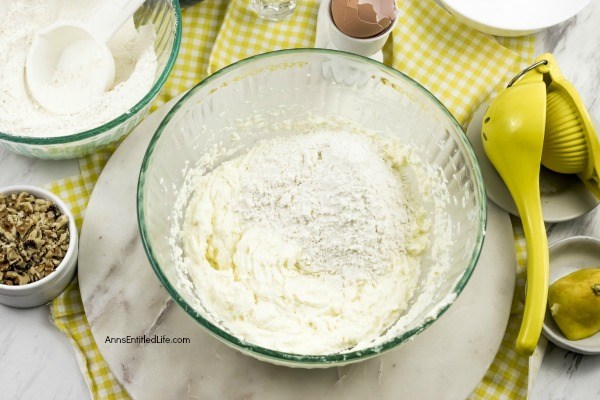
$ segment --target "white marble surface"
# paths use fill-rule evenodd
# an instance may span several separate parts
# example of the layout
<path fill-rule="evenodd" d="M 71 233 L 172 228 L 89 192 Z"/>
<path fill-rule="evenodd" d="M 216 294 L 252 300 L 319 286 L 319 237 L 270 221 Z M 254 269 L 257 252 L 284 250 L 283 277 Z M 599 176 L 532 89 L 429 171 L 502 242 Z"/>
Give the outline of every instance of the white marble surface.
<path fill-rule="evenodd" d="M 50 322 L 48 306 L 43 306 L 26 310 L 15 309 L 0 305 L 0 369 L 10 372 L 0 375 L 0 399 L 83 399 L 89 397 L 89 392 L 79 368 L 70 341 Z M 26 158 L 0 149 L 0 188 L 15 184 L 43 185 L 51 181 L 80 173 L 76 160 L 60 161 L 45 161 Z"/>
<path fill-rule="evenodd" d="M 536 44 L 536 53 L 550 52 L 554 54 L 564 74 L 578 89 L 591 115 L 600 120 L 600 0 L 592 0 L 591 4 L 574 18 L 550 30 L 538 34 Z M 549 342 L 544 360 L 536 381 L 531 398 L 552 400 L 573 399 L 600 399 L 600 356 L 584 356 L 566 351 Z M 549 240 L 550 244 L 567 237 L 577 235 L 585 235 L 600 238 L 600 207 L 575 220 L 550 227 Z"/>
<path fill-rule="evenodd" d="M 0 305 L 0 367 L 0 399 L 80 399 L 89 398 L 88 390 L 78 368 L 73 351 L 68 341 L 49 321 L 47 306 L 29 310 L 15 310 Z M 580 91 L 592 114 L 598 119 L 600 112 L 600 0 L 593 0 L 591 4 L 576 18 L 548 31 L 538 34 L 537 52 L 552 51 L 556 55 L 563 71 Z M 530 398 L 547 400 L 600 398 L 600 357 L 582 356 L 564 351 L 550 344 Z M 76 162 L 46 162 L 28 159 L 7 153 L 0 148 L 0 186 L 19 183 L 43 184 L 49 181 L 71 175 L 77 171 Z M 600 238 L 600 208 L 578 220 L 553 227 L 550 236 L 551 242 L 576 234 L 585 234 Z"/>
<path fill-rule="evenodd" d="M 325 370 L 309 370 L 278 367 L 246 357 L 212 338 L 175 304 L 156 279 L 143 250 L 137 229 L 135 192 L 139 167 L 147 145 L 160 120 L 160 115 L 153 115 L 144 121 L 114 154 L 99 180 L 90 202 L 81 236 L 79 281 L 86 314 L 98 346 L 110 368 L 132 397 L 139 399 L 163 399 L 176 392 L 178 398 L 206 398 L 225 399 L 249 393 L 260 399 L 279 399 L 286 392 L 285 399 L 362 399 L 372 396 L 379 399 L 412 398 L 434 399 L 438 398 L 461 399 L 468 395 L 480 381 L 494 358 L 503 337 L 510 310 L 514 286 L 516 263 L 512 253 L 514 244 L 509 216 L 493 205 L 489 207 L 487 236 L 478 266 L 464 291 L 454 305 L 432 326 L 409 342 L 381 356 L 355 365 Z M 150 345 L 105 343 L 105 337 L 151 335 L 189 338 L 192 344 Z M 169 385 L 156 378 L 169 375 Z M 229 385 L 234 374 L 236 378 L 234 388 Z M 116 223 L 122 228 L 115 232 Z M 432 378 L 438 385 L 429 384 Z"/>

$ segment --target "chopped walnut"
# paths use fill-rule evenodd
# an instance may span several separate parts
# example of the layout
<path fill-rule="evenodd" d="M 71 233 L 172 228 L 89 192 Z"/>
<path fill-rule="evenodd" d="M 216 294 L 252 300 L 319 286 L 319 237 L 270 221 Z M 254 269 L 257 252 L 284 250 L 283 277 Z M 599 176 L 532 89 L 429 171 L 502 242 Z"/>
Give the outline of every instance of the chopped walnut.
<path fill-rule="evenodd" d="M 68 216 L 61 214 L 57 206 L 49 200 L 37 198 L 30 194 L 23 192 L 18 194 L 6 195 L 0 194 L 0 284 L 11 285 L 23 285 L 40 280 L 54 271 L 64 258 L 68 249 L 70 237 Z"/>

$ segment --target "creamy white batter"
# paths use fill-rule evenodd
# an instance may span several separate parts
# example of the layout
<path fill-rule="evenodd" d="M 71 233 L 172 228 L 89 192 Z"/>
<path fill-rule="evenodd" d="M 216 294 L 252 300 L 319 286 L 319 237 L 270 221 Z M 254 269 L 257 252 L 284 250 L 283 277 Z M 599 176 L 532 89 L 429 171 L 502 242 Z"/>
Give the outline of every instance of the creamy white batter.
<path fill-rule="evenodd" d="M 270 349 L 301 354 L 327 354 L 342 351 L 378 337 L 405 312 L 417 286 L 421 270 L 421 258 L 428 245 L 429 222 L 419 208 L 420 198 L 408 182 L 410 148 L 377 136 L 324 129 L 319 131 L 260 141 L 245 155 L 226 162 L 199 179 L 186 212 L 183 230 L 184 264 L 196 287 L 196 292 L 212 319 L 241 339 Z"/>

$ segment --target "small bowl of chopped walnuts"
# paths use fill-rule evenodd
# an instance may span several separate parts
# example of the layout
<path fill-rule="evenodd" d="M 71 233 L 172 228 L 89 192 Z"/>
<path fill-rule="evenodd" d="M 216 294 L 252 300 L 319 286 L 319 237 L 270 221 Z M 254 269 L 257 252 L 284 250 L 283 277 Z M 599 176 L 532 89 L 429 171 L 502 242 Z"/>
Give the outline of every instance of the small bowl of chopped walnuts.
<path fill-rule="evenodd" d="M 64 202 L 50 191 L 33 186 L 19 185 L 0 189 L 0 304 L 21 308 L 34 307 L 48 303 L 62 292 L 73 278 L 76 269 L 78 249 L 78 237 L 74 217 Z"/>

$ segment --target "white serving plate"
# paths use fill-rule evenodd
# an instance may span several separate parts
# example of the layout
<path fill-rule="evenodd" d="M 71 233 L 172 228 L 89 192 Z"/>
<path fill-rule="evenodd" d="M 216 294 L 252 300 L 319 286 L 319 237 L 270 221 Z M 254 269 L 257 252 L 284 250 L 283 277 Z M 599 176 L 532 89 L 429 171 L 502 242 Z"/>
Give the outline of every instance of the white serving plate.
<path fill-rule="evenodd" d="M 588 4 L 591 0 L 439 0 L 446 8 L 462 22 L 482 32 L 499 36 L 521 36 L 534 33 L 566 21 L 578 13 Z"/>
<path fill-rule="evenodd" d="M 540 189 L 542 212 L 544 221 L 550 223 L 562 222 L 574 219 L 585 214 L 598 206 L 599 201 L 575 175 L 567 175 L 555 173 L 544 168 L 540 174 Z M 483 117 L 487 108 L 487 104 L 483 104 L 475 112 L 468 127 L 466 134 L 472 145 L 480 166 L 488 198 L 501 208 L 515 216 L 519 216 L 517 208 L 508 189 L 494 167 L 486 156 L 481 139 L 481 130 Z"/>

